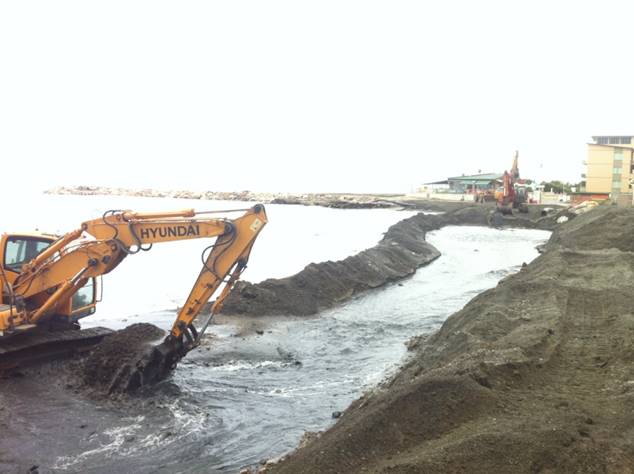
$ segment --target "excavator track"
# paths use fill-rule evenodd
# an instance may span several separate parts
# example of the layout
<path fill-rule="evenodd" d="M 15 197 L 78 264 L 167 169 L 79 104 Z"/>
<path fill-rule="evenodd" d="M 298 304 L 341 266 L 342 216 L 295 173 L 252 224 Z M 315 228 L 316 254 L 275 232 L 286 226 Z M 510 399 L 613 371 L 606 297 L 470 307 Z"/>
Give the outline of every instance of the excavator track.
<path fill-rule="evenodd" d="M 88 350 L 113 331 L 102 327 L 96 327 L 81 330 L 71 329 L 54 331 L 42 330 L 36 330 L 0 340 L 0 374 L 6 374 L 17 369 L 35 365 L 45 362 L 68 357 Z"/>

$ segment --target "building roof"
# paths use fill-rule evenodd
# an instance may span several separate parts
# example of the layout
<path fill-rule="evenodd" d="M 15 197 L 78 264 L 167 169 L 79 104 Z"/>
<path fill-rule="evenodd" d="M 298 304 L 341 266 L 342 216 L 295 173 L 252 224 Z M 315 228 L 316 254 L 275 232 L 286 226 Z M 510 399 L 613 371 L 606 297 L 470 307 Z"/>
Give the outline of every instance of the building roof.
<path fill-rule="evenodd" d="M 492 181 L 502 179 L 503 174 L 493 173 L 485 173 L 487 174 L 466 175 L 455 177 L 451 177 L 447 180 L 454 181 L 466 181 L 470 182 L 477 181 Z"/>
<path fill-rule="evenodd" d="M 619 148 L 626 150 L 630 150 L 630 151 L 634 150 L 634 148 L 631 147 L 633 146 L 628 146 L 616 144 L 605 144 L 591 143 L 587 143 L 587 145 L 597 146 L 600 147 Z"/>
<path fill-rule="evenodd" d="M 446 185 L 448 184 L 448 180 L 443 180 L 441 181 L 440 181 L 424 183 L 426 185 Z"/>

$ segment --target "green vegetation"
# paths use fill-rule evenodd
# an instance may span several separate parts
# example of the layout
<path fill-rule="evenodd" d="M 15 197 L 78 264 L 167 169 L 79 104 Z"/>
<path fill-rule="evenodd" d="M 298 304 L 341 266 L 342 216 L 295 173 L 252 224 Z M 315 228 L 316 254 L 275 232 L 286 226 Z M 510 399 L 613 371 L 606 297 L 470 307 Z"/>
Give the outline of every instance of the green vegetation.
<path fill-rule="evenodd" d="M 579 192 L 581 188 L 582 183 L 566 183 L 556 180 L 547 182 L 543 182 L 540 184 L 544 186 L 544 192 L 564 193 Z M 573 188 L 575 188 L 573 192 Z"/>

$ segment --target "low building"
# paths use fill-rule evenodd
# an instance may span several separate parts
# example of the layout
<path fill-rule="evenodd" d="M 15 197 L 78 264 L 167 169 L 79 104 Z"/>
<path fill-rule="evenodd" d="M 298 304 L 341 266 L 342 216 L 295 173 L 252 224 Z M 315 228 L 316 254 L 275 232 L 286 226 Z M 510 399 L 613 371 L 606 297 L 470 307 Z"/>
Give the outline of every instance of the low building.
<path fill-rule="evenodd" d="M 634 135 L 629 136 L 593 136 L 594 143 L 589 143 L 587 159 L 584 163 L 587 168 L 585 175 L 581 175 L 586 181 L 585 194 L 589 196 L 606 196 L 613 201 L 622 204 L 632 204 L 632 180 L 634 176 Z"/>
<path fill-rule="evenodd" d="M 502 175 L 494 173 L 489 173 L 485 174 L 467 175 L 447 178 L 450 191 L 459 194 L 476 194 L 479 192 L 494 191 L 502 182 Z"/>
<path fill-rule="evenodd" d="M 423 193 L 428 193 L 449 192 L 450 188 L 447 180 L 431 182 L 423 184 L 419 189 L 418 192 Z"/>
<path fill-rule="evenodd" d="M 490 173 L 489 174 L 465 175 L 449 178 L 445 180 L 426 183 L 421 186 L 413 196 L 420 197 L 426 199 L 434 199 L 452 201 L 475 201 L 479 193 L 490 191 L 492 193 L 501 185 L 502 175 L 498 174 Z"/>

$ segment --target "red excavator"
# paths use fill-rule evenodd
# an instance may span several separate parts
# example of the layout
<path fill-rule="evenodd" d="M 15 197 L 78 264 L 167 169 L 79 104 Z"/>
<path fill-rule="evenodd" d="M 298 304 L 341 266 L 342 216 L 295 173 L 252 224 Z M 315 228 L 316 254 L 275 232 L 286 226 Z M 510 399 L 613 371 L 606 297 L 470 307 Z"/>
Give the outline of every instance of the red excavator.
<path fill-rule="evenodd" d="M 518 151 L 515 151 L 511 172 L 505 171 L 503 177 L 503 186 L 498 189 L 495 194 L 495 198 L 497 202 L 497 210 L 503 214 L 512 214 L 512 209 L 517 209 L 521 212 L 528 212 L 526 187 L 520 183 L 518 163 Z"/>

